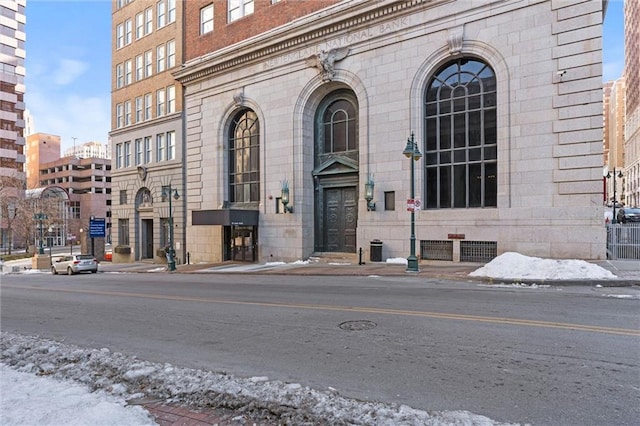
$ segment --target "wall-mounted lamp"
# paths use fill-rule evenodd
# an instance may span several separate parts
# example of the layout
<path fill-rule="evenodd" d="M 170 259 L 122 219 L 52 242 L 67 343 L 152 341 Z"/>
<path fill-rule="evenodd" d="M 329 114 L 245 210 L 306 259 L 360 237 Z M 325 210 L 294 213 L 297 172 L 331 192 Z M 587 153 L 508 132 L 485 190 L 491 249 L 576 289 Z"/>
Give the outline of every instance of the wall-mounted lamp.
<path fill-rule="evenodd" d="M 285 180 L 281 182 L 281 201 L 283 205 L 284 211 L 284 213 L 292 213 L 294 209 L 290 206 L 288 206 L 288 205 L 290 201 L 289 196 L 289 185 L 287 180 L 285 178 Z"/>
<path fill-rule="evenodd" d="M 374 182 L 371 176 L 369 176 L 365 184 L 365 199 L 367 202 L 367 210 L 370 211 L 374 211 L 376 210 L 375 205 L 372 201 L 374 197 Z"/>

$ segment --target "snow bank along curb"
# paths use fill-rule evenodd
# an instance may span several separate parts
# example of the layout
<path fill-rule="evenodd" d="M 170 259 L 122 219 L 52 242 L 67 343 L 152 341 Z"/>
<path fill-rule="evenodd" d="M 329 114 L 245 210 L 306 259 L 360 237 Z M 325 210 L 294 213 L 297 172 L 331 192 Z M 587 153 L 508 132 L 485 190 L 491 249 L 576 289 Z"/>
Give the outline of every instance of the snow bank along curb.
<path fill-rule="evenodd" d="M 285 424 L 377 425 L 477 425 L 488 426 L 501 424 L 486 417 L 473 414 L 465 411 L 429 413 L 402 405 L 357 401 L 339 396 L 335 390 L 317 391 L 301 385 L 268 380 L 264 377 L 240 378 L 220 373 L 175 367 L 169 364 L 161 364 L 145 361 L 106 349 L 87 349 L 50 340 L 2 332 L 0 336 L 2 355 L 1 362 L 17 370 L 82 383 L 94 391 L 99 390 L 128 399 L 148 398 L 161 399 L 168 403 L 176 403 L 209 408 L 229 408 Z"/>
<path fill-rule="evenodd" d="M 490 282 L 536 285 L 550 284 L 555 285 L 600 285 L 604 287 L 625 286 L 640 284 L 637 279 L 630 279 L 620 278 L 601 266 L 581 260 L 575 260 L 567 259 L 563 260 L 538 258 L 525 256 L 514 252 L 506 252 L 495 258 L 485 265 L 470 273 L 468 277 Z"/>

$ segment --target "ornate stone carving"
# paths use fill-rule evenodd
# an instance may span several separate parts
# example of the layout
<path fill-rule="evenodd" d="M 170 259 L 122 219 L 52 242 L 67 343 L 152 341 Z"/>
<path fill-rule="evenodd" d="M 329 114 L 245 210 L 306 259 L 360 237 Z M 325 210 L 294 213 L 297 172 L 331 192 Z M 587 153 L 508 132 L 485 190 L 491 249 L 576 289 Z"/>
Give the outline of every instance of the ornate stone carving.
<path fill-rule="evenodd" d="M 138 166 L 137 169 L 138 175 L 141 181 L 144 182 L 146 179 L 148 172 L 147 168 L 146 167 L 141 165 L 142 166 Z"/>
<path fill-rule="evenodd" d="M 320 69 L 320 76 L 323 81 L 332 81 L 335 76 L 335 72 L 334 67 L 335 63 L 343 59 L 348 55 L 351 48 L 347 47 L 335 48 L 328 51 L 323 50 L 319 53 L 311 56 L 306 59 L 307 65 Z"/>
<path fill-rule="evenodd" d="M 242 91 L 237 91 L 233 96 L 234 101 L 236 105 L 242 105 L 242 104 L 244 101 L 244 95 Z"/>
<path fill-rule="evenodd" d="M 460 25 L 460 27 L 449 29 L 448 32 L 447 40 L 450 54 L 454 55 L 460 53 L 462 49 L 462 46 L 464 38 L 464 27 Z"/>

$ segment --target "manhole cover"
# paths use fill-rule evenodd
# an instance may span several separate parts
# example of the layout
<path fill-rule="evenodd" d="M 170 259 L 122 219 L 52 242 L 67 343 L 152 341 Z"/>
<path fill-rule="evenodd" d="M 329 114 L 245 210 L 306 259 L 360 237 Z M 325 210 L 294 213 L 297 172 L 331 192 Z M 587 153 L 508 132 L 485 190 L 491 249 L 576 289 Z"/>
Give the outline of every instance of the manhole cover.
<path fill-rule="evenodd" d="M 339 328 L 349 331 L 356 331 L 372 329 L 378 325 L 374 322 L 365 320 L 358 320 L 356 321 L 347 321 L 339 324 Z"/>

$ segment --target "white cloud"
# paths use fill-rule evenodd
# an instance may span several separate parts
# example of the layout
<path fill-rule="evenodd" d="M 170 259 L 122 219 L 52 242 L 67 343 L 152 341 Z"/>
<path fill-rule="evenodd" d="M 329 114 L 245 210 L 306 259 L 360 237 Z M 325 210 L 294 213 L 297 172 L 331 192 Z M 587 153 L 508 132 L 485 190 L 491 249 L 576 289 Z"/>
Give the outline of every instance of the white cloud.
<path fill-rule="evenodd" d="M 59 62 L 59 67 L 53 71 L 52 80 L 54 84 L 65 86 L 72 83 L 89 69 L 89 63 L 71 59 L 61 59 Z"/>
<path fill-rule="evenodd" d="M 90 141 L 95 141 L 103 143 L 107 142 L 110 129 L 110 98 L 108 94 L 102 97 L 83 97 L 75 93 L 64 94 L 58 97 L 49 97 L 35 89 L 28 90 L 26 98 L 27 107 L 34 119 L 35 127 L 35 132 L 47 133 L 60 136 L 62 140 L 62 152 L 73 144 L 73 137 L 77 138 L 77 143 L 82 143 Z"/>

